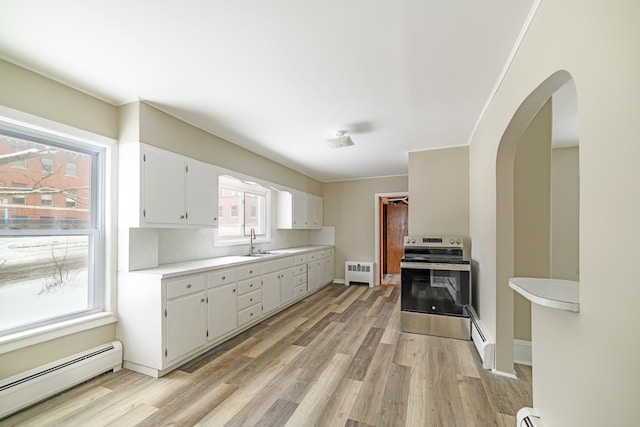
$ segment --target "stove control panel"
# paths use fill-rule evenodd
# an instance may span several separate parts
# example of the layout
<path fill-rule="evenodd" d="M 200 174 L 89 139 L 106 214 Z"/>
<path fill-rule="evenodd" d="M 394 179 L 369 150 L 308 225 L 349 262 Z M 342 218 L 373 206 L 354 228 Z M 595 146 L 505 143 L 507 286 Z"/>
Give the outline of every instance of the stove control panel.
<path fill-rule="evenodd" d="M 437 236 L 439 237 L 431 236 L 404 236 L 404 247 L 429 247 L 452 248 L 463 248 L 463 238 L 459 236 Z"/>

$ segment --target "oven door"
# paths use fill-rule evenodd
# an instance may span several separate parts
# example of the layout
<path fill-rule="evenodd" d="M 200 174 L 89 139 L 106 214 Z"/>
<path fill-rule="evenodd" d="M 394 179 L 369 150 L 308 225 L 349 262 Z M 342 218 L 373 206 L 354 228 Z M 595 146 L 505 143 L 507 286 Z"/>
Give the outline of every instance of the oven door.
<path fill-rule="evenodd" d="M 470 305 L 471 301 L 470 276 L 470 264 L 452 264 L 420 262 L 401 262 L 401 310 L 408 312 L 426 313 L 468 317 L 468 311 L 464 308 Z"/>

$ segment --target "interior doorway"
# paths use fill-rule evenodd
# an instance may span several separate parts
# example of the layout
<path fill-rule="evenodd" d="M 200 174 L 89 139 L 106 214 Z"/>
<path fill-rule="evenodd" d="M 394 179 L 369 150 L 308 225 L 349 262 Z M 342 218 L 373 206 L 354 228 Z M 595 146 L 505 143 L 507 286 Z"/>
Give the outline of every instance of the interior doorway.
<path fill-rule="evenodd" d="M 384 285 L 400 286 L 400 263 L 404 253 L 403 245 L 404 237 L 408 235 L 408 211 L 409 199 L 407 194 L 395 194 L 393 195 L 378 195 L 377 200 L 377 209 L 378 217 L 377 231 L 378 237 L 377 254 L 376 258 L 378 259 L 380 283 Z"/>

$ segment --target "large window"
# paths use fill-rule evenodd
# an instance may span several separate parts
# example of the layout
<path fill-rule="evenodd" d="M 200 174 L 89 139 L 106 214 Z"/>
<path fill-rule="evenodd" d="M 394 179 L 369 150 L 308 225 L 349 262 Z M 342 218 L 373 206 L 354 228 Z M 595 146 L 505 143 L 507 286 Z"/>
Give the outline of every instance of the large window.
<path fill-rule="evenodd" d="M 0 122 L 0 198 L 9 201 L 0 207 L 0 336 L 77 317 L 102 310 L 104 306 L 104 163 L 105 153 L 103 148 Z M 73 158 L 77 168 L 69 168 L 68 158 Z"/>
<path fill-rule="evenodd" d="M 219 220 L 218 235 L 220 241 L 244 241 L 250 234 L 252 228 L 259 239 L 267 239 L 269 231 L 268 207 L 270 190 L 257 184 L 244 182 L 229 176 L 224 175 L 219 177 L 219 211 L 221 212 Z"/>

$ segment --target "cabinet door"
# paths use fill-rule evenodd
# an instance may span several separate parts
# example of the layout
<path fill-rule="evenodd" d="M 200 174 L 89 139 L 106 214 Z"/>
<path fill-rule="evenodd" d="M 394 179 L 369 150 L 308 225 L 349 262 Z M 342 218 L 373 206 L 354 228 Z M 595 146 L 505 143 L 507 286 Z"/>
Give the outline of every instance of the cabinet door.
<path fill-rule="evenodd" d="M 154 224 L 183 224 L 185 220 L 185 161 L 183 157 L 170 152 L 145 146 L 142 150 L 143 160 L 143 215 L 145 223 Z M 128 183 L 121 183 L 122 186 Z"/>
<path fill-rule="evenodd" d="M 263 314 L 280 307 L 280 284 L 281 272 L 274 272 L 263 276 L 262 281 L 262 290 L 263 294 L 262 298 Z"/>
<path fill-rule="evenodd" d="M 298 192 L 293 192 L 293 228 L 305 228 L 307 220 L 306 217 L 306 198 L 304 193 Z"/>
<path fill-rule="evenodd" d="M 205 298 L 204 293 L 202 292 L 175 299 L 167 302 L 166 337 L 166 362 L 170 363 L 191 352 L 203 346 L 206 342 L 206 336 L 205 325 L 206 321 Z"/>
<path fill-rule="evenodd" d="M 305 224 L 304 224 L 306 228 L 311 228 L 315 227 L 315 196 L 309 194 L 305 194 Z"/>
<path fill-rule="evenodd" d="M 192 225 L 213 226 L 217 226 L 218 222 L 218 183 L 217 168 L 212 165 L 191 159 L 187 160 L 187 223 Z"/>
<path fill-rule="evenodd" d="M 315 224 L 316 228 L 322 228 L 323 226 L 323 198 L 319 197 L 317 197 L 315 203 Z"/>
<path fill-rule="evenodd" d="M 327 268 L 328 272 L 328 276 L 327 280 L 328 282 L 332 282 L 334 280 L 335 276 L 335 259 L 333 255 L 330 255 L 327 259 L 327 264 L 328 264 Z"/>
<path fill-rule="evenodd" d="M 209 290 L 207 295 L 208 297 L 208 340 L 211 341 L 231 331 L 237 327 L 237 292 L 235 283 L 224 285 Z"/>
<path fill-rule="evenodd" d="M 320 262 L 317 260 L 308 263 L 308 271 L 307 282 L 309 291 L 316 289 L 319 285 L 319 272 Z"/>
<path fill-rule="evenodd" d="M 285 304 L 293 300 L 294 296 L 294 269 L 291 268 L 280 272 L 280 304 Z"/>
<path fill-rule="evenodd" d="M 319 260 L 319 274 L 318 272 L 319 280 L 319 285 L 322 285 L 328 282 L 328 262 L 327 258 L 323 258 Z"/>

